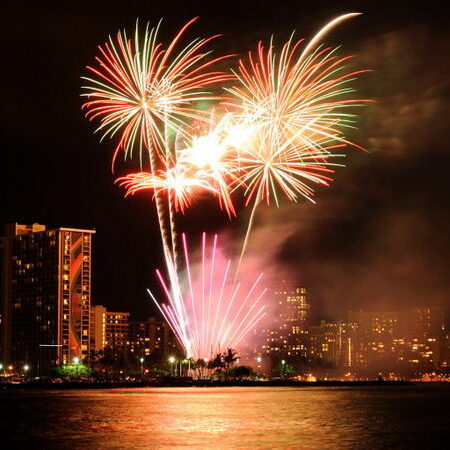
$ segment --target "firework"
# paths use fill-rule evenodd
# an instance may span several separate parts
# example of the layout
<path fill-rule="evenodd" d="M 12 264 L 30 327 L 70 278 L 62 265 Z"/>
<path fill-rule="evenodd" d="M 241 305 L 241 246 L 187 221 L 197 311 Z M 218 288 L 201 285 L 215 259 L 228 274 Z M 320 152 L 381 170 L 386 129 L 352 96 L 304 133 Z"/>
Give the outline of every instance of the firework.
<path fill-rule="evenodd" d="M 150 295 L 171 327 L 186 352 L 187 356 L 196 359 L 207 359 L 227 348 L 236 348 L 249 331 L 253 329 L 266 314 L 266 307 L 260 304 L 266 290 L 259 286 L 263 274 L 260 274 L 246 290 L 241 283 L 233 283 L 231 275 L 231 260 L 226 261 L 217 246 L 217 235 L 213 238 L 213 243 L 210 247 L 207 242 L 206 234 L 203 232 L 202 239 L 200 263 L 193 265 L 190 260 L 186 236 L 182 234 L 185 268 L 185 274 L 181 283 L 169 287 L 159 270 L 157 274 L 166 295 L 167 303 L 160 304 L 149 290 Z"/>
<path fill-rule="evenodd" d="M 89 120 L 100 119 L 100 125 L 96 131 L 101 132 L 103 138 L 119 135 L 119 140 L 114 153 L 113 162 L 120 150 L 131 156 L 134 147 L 139 147 L 141 154 L 144 149 L 166 154 L 166 138 L 164 130 L 184 128 L 189 120 L 205 120 L 204 111 L 194 108 L 194 103 L 201 100 L 212 100 L 221 98 L 204 91 L 204 88 L 234 78 L 228 74 L 218 71 L 210 71 L 210 66 L 230 56 L 228 55 L 209 60 L 205 58 L 211 53 L 203 48 L 219 35 L 204 39 L 196 39 L 178 51 L 177 47 L 186 30 L 197 19 L 191 19 L 179 32 L 167 47 L 157 42 L 159 26 L 150 29 L 148 23 L 142 37 L 137 24 L 133 39 L 129 39 L 125 31 L 117 33 L 115 42 L 111 37 L 103 46 L 99 46 L 100 56 L 96 57 L 97 67 L 90 66 L 86 67 L 95 77 L 82 77 L 86 82 L 83 95 L 88 99 L 83 107 Z"/>
<path fill-rule="evenodd" d="M 226 114 L 216 123 L 214 111 L 211 115 L 208 132 L 202 135 L 192 137 L 190 145 L 183 151 L 179 155 L 179 161 L 196 169 L 198 175 L 206 175 L 211 181 L 218 196 L 220 207 L 225 210 L 229 218 L 237 214 L 236 213 L 230 194 L 233 184 L 236 180 L 237 161 L 236 146 L 244 141 L 248 135 L 247 130 L 242 129 L 241 125 L 236 123 L 235 117 L 229 113 Z"/>
<path fill-rule="evenodd" d="M 236 179 L 234 175 L 237 168 L 237 158 L 236 153 L 231 145 L 236 139 L 231 122 L 233 117 L 228 113 L 217 123 L 213 123 L 213 114 L 211 114 L 208 133 L 191 136 L 189 140 L 183 140 L 186 146 L 175 150 L 173 161 L 176 163 L 172 166 L 167 165 L 165 170 L 160 170 L 155 174 L 143 171 L 129 174 L 115 181 L 126 188 L 126 196 L 145 190 L 151 190 L 155 192 L 167 192 L 169 199 L 169 204 L 173 203 L 175 211 L 184 213 L 191 204 L 196 195 L 203 191 L 209 192 L 218 198 L 220 207 L 226 211 L 229 217 L 236 214 L 230 195 L 232 184 L 229 180 Z"/>
<path fill-rule="evenodd" d="M 324 27 L 300 53 L 303 40 L 293 43 L 292 38 L 283 46 L 279 55 L 276 54 L 272 40 L 268 49 L 260 42 L 255 53 L 249 52 L 247 62 L 241 59 L 236 74 L 240 84 L 227 90 L 238 99 L 241 106 L 241 115 L 247 123 L 252 123 L 269 128 L 271 134 L 278 135 L 278 139 L 291 140 L 293 145 L 320 147 L 320 139 L 330 139 L 357 146 L 346 140 L 343 133 L 345 129 L 353 127 L 357 115 L 346 111 L 350 107 L 360 106 L 368 100 L 355 100 L 347 96 L 355 91 L 350 84 L 358 75 L 368 70 L 346 71 L 346 64 L 352 56 L 340 58 L 336 56 L 337 49 L 316 47 L 311 47 L 312 43 L 316 44 L 323 35 L 330 27 L 353 15 L 349 14 L 334 20 Z"/>
<path fill-rule="evenodd" d="M 100 119 L 100 125 L 96 130 L 102 133 L 102 138 L 120 135 L 113 157 L 113 165 L 119 151 L 123 150 L 126 156 L 131 153 L 134 147 L 139 147 L 141 164 L 144 149 L 149 152 L 150 171 L 156 181 L 160 169 L 167 173 L 166 179 L 159 182 L 168 183 L 179 180 L 180 172 L 173 173 L 170 167 L 173 163 L 173 156 L 170 151 L 169 140 L 169 129 L 183 133 L 188 121 L 201 121 L 205 119 L 205 113 L 195 108 L 194 103 L 201 100 L 210 100 L 220 98 L 204 91 L 206 87 L 228 80 L 234 77 L 219 71 L 211 71 L 210 66 L 230 56 L 228 55 L 209 60 L 206 59 L 210 52 L 204 50 L 205 46 L 219 35 L 204 39 L 196 39 L 179 50 L 178 45 L 185 31 L 197 19 L 191 19 L 179 32 L 167 47 L 157 42 L 159 26 L 151 29 L 147 26 L 141 38 L 137 24 L 133 39 L 129 39 L 125 31 L 117 33 L 116 42 L 110 37 L 109 42 L 99 47 L 100 55 L 96 59 L 97 67 L 86 67 L 96 78 L 83 77 L 87 83 L 83 88 L 88 101 L 82 107 L 87 110 L 86 116 L 91 120 Z M 155 189 L 155 199 L 165 258 L 176 253 L 176 238 L 170 194 L 167 205 L 168 214 L 164 210 L 164 201 Z M 165 225 L 169 215 L 170 229 Z"/>
<path fill-rule="evenodd" d="M 240 258 L 241 262 L 245 252 L 257 206 L 264 199 L 268 205 L 272 197 L 278 206 L 278 191 L 282 192 L 290 201 L 297 201 L 302 197 L 311 201 L 314 191 L 310 184 L 328 185 L 331 179 L 328 175 L 334 171 L 328 166 L 337 165 L 329 161 L 336 149 L 347 144 L 360 148 L 345 137 L 344 131 L 355 126 L 356 114 L 349 112 L 347 108 L 364 105 L 365 100 L 355 100 L 348 97 L 355 90 L 350 86 L 356 76 L 366 71 L 348 71 L 345 64 L 351 57 L 336 57 L 336 49 L 317 46 L 320 40 L 332 27 L 355 14 L 339 16 L 321 29 L 301 51 L 303 40 L 293 43 L 292 38 L 283 46 L 279 55 L 275 53 L 273 41 L 267 50 L 260 41 L 255 53 L 249 52 L 247 62 L 241 59 L 236 74 L 239 84 L 227 90 L 240 100 L 241 108 L 239 115 L 241 121 L 253 125 L 254 133 L 240 146 L 237 159 L 239 167 L 236 186 L 245 186 L 246 205 L 254 201 Z"/>
<path fill-rule="evenodd" d="M 118 183 L 126 188 L 126 196 L 133 195 L 137 192 L 144 190 L 153 190 L 155 193 L 162 190 L 167 192 L 169 197 L 169 202 L 174 205 L 176 211 L 184 212 L 191 204 L 194 193 L 196 189 L 200 189 L 216 193 L 207 176 L 202 177 L 198 175 L 194 177 L 190 177 L 185 171 L 183 167 L 176 166 L 165 171 L 159 171 L 158 175 L 146 172 L 133 173 L 117 179 Z"/>
<path fill-rule="evenodd" d="M 258 205 L 263 202 L 279 206 L 281 195 L 294 202 L 304 199 L 314 202 L 314 185 L 329 186 L 340 147 L 350 145 L 361 148 L 346 137 L 347 130 L 354 127 L 357 116 L 351 108 L 362 106 L 367 100 L 354 100 L 352 82 L 362 71 L 349 71 L 346 65 L 351 57 L 337 57 L 337 50 L 319 44 L 326 33 L 339 23 L 358 14 L 347 14 L 336 18 L 323 27 L 308 43 L 291 39 L 276 54 L 273 40 L 267 49 L 260 42 L 255 52 L 249 52 L 247 60 L 241 59 L 234 74 L 211 70 L 211 66 L 232 55 L 207 60 L 209 53 L 203 49 L 214 37 L 196 40 L 177 51 L 185 30 L 197 19 L 188 22 L 167 47 L 157 42 L 158 27 L 151 29 L 147 26 L 142 36 L 137 28 L 130 40 L 124 31 L 101 47 L 96 67 L 87 67 L 94 77 L 85 79 L 86 117 L 101 120 L 97 130 L 105 138 L 118 136 L 118 143 L 114 151 L 113 164 L 119 152 L 123 151 L 126 160 L 138 148 L 142 167 L 144 153 L 148 152 L 150 170 L 130 174 L 117 180 L 129 196 L 146 189 L 153 191 L 162 238 L 167 277 L 157 270 L 157 276 L 165 293 L 166 303 L 161 303 L 148 291 L 190 358 L 205 359 L 227 348 L 235 348 L 250 330 L 255 327 L 267 312 L 261 303 L 265 290 L 260 287 L 261 274 L 246 288 L 237 280 Z M 215 195 L 230 218 L 236 213 L 231 197 L 232 192 L 243 192 L 246 206 L 252 207 L 242 250 L 236 270 L 222 255 L 215 235 L 212 245 L 207 244 L 206 234 L 202 235 L 201 255 L 199 263 L 191 265 L 185 234 L 180 245 L 175 223 L 175 212 L 184 213 L 202 191 Z M 225 89 L 232 98 L 227 99 L 205 92 L 206 87 L 234 80 L 234 86 Z M 223 100 L 224 112 L 201 110 L 194 106 L 199 100 Z"/>

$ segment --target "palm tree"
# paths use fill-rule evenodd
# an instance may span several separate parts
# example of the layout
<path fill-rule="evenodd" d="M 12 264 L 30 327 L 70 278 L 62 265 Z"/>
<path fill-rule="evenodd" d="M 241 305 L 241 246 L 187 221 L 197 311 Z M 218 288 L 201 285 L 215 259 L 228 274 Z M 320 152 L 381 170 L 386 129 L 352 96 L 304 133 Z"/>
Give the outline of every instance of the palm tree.
<path fill-rule="evenodd" d="M 224 364 L 223 356 L 221 353 L 217 353 L 215 357 L 209 361 L 208 366 L 208 368 L 213 369 L 217 370 L 215 371 L 219 371 L 226 366 Z"/>
<path fill-rule="evenodd" d="M 226 352 L 224 352 L 222 357 L 224 363 L 227 370 L 229 370 L 234 363 L 239 359 L 237 352 L 232 348 L 228 348 Z"/>

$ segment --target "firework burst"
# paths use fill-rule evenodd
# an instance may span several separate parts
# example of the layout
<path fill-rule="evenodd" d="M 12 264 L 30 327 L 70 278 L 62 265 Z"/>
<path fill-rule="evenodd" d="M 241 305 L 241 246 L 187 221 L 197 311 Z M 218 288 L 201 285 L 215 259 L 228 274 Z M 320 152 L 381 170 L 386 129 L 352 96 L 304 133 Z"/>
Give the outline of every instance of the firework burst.
<path fill-rule="evenodd" d="M 117 182 L 122 186 L 126 188 L 126 196 L 133 195 L 137 192 L 144 190 L 163 191 L 167 192 L 171 202 L 173 202 L 175 210 L 183 213 L 191 204 L 192 199 L 195 194 L 196 189 L 206 190 L 213 193 L 217 193 L 213 186 L 212 186 L 208 177 L 201 177 L 197 173 L 195 177 L 191 177 L 184 171 L 182 167 L 176 166 L 165 171 L 159 171 L 158 175 L 146 172 L 132 173 L 118 179 Z"/>
<path fill-rule="evenodd" d="M 329 176 L 333 171 L 329 166 L 337 165 L 329 161 L 335 149 L 348 144 L 360 148 L 345 137 L 344 131 L 353 127 L 357 116 L 348 109 L 363 105 L 367 100 L 354 100 L 348 96 L 354 92 L 351 83 L 360 74 L 367 71 L 348 71 L 345 65 L 351 57 L 337 57 L 337 49 L 318 46 L 320 40 L 332 27 L 355 14 L 350 14 L 339 17 L 323 27 L 303 49 L 304 40 L 293 42 L 292 37 L 281 49 L 279 56 L 275 51 L 272 40 L 267 50 L 260 41 L 255 52 L 249 52 L 247 62 L 241 59 L 236 74 L 239 84 L 226 90 L 239 100 L 241 107 L 238 117 L 243 123 L 250 124 L 254 132 L 238 149 L 238 176 L 235 184 L 245 186 L 246 205 L 253 201 L 253 205 L 238 267 L 244 255 L 257 206 L 264 199 L 268 205 L 272 196 L 278 206 L 278 191 L 282 192 L 290 201 L 297 201 L 302 197 L 312 201 L 313 190 L 311 184 L 328 185 L 331 180 Z"/>
<path fill-rule="evenodd" d="M 89 120 L 100 119 L 100 125 L 96 130 L 102 133 L 102 138 L 119 135 L 119 140 L 114 153 L 113 163 L 120 149 L 131 156 L 134 147 L 139 147 L 141 158 L 144 149 L 166 154 L 166 141 L 165 130 L 170 129 L 177 130 L 186 126 L 188 120 L 204 120 L 204 112 L 193 107 L 196 101 L 220 98 L 204 91 L 206 87 L 229 80 L 234 77 L 219 71 L 210 71 L 210 66 L 232 55 L 228 55 L 208 60 L 209 51 L 204 50 L 205 46 L 219 35 L 204 39 L 196 39 L 178 51 L 178 45 L 186 30 L 197 19 L 192 19 L 179 32 L 166 48 L 157 41 L 159 26 L 151 29 L 147 25 L 142 37 L 137 24 L 133 39 L 129 38 L 125 31 L 118 32 L 115 41 L 111 38 L 103 46 L 99 46 L 100 55 L 96 58 L 96 66 L 86 67 L 95 77 L 83 77 L 86 83 L 83 95 L 88 98 L 83 107 Z"/>
<path fill-rule="evenodd" d="M 340 166 L 330 160 L 345 155 L 333 153 L 336 149 L 346 146 L 344 144 L 326 145 L 323 139 L 320 145 L 320 150 L 310 146 L 294 146 L 295 134 L 288 140 L 280 139 L 279 135 L 268 135 L 261 129 L 254 134 L 253 139 L 242 146 L 237 159 L 239 167 L 237 171 L 239 175 L 236 181 L 237 186 L 244 186 L 245 205 L 249 205 L 253 201 L 255 205 L 264 200 L 269 206 L 272 197 L 278 207 L 279 203 L 279 190 L 291 201 L 297 202 L 301 196 L 313 202 L 314 191 L 312 184 L 328 186 L 332 180 L 330 176 L 334 171 L 331 166 Z"/>
<path fill-rule="evenodd" d="M 117 179 L 116 182 L 126 189 L 126 196 L 145 190 L 151 190 L 155 193 L 160 192 L 167 193 L 171 201 L 173 200 L 175 211 L 185 212 L 197 195 L 202 191 L 209 192 L 218 198 L 220 207 L 226 210 L 229 216 L 236 214 L 230 195 L 230 180 L 237 165 L 236 155 L 230 152 L 230 148 L 226 141 L 228 137 L 228 133 L 224 131 L 224 124 L 229 122 L 226 115 L 218 124 L 209 123 L 209 134 L 192 135 L 188 141 L 184 140 L 184 143 L 189 142 L 185 147 L 173 151 L 174 166 L 169 166 L 169 162 L 164 170 L 160 170 L 155 174 L 148 172 L 132 173 Z"/>
<path fill-rule="evenodd" d="M 246 123 L 256 123 L 258 127 L 265 127 L 270 129 L 271 134 L 277 135 L 279 139 L 288 140 L 295 146 L 313 146 L 319 149 L 322 139 L 333 140 L 356 146 L 345 138 L 343 130 L 354 127 L 357 115 L 348 111 L 350 107 L 362 106 L 368 100 L 356 100 L 349 97 L 355 90 L 350 84 L 360 74 L 368 70 L 348 71 L 346 64 L 353 56 L 337 57 L 337 48 L 314 47 L 326 31 L 336 24 L 355 14 L 348 14 L 332 21 L 319 32 L 302 51 L 303 39 L 293 43 L 293 38 L 283 45 L 278 56 L 272 40 L 267 50 L 260 41 L 255 52 L 249 52 L 247 61 L 241 59 L 236 74 L 239 84 L 226 90 L 237 98 L 241 108 L 240 115 Z"/>

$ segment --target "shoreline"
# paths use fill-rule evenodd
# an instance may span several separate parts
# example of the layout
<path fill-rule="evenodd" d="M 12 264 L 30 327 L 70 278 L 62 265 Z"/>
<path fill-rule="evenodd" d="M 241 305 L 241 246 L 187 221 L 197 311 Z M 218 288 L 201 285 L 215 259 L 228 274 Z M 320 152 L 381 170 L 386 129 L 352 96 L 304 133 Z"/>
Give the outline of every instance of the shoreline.
<path fill-rule="evenodd" d="M 383 381 L 374 380 L 372 381 L 320 381 L 312 382 L 292 380 L 250 381 L 212 381 L 206 380 L 178 381 L 170 380 L 172 381 L 144 382 L 101 382 L 95 383 L 75 382 L 53 383 L 34 383 L 12 384 L 2 384 L 0 390 L 33 390 L 40 389 L 55 390 L 78 389 L 115 389 L 126 388 L 189 387 L 332 387 L 387 386 L 409 386 L 419 384 L 447 384 L 444 382 L 415 382 L 402 380 L 394 381 L 387 380 Z"/>

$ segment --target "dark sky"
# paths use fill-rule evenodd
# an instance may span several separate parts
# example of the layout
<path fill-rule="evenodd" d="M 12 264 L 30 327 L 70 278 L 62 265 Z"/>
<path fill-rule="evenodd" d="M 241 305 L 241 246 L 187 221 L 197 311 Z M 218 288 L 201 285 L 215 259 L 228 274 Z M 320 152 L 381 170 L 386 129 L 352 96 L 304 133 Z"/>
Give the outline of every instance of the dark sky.
<path fill-rule="evenodd" d="M 263 251 L 264 239 L 282 230 L 287 239 L 279 241 L 278 262 L 310 288 L 315 317 L 339 317 L 350 307 L 401 307 L 430 304 L 448 305 L 450 293 L 449 277 L 450 249 L 449 227 L 450 213 L 450 152 L 447 133 L 450 114 L 450 72 L 449 68 L 450 32 L 445 29 L 446 16 L 434 1 L 421 10 L 410 2 L 329 2 L 280 0 L 251 2 L 158 1 L 94 2 L 58 2 L 56 8 L 37 2 L 10 2 L 2 11 L 2 128 L 1 191 L 3 198 L 0 223 L 20 222 L 96 229 L 93 301 L 112 309 L 127 310 L 142 318 L 153 312 L 144 289 L 155 284 L 154 269 L 161 265 L 159 240 L 153 208 L 143 194 L 124 201 L 109 168 L 114 141 L 100 143 L 92 124 L 85 120 L 80 110 L 80 77 L 96 55 L 96 46 L 120 28 L 133 28 L 136 18 L 154 24 L 164 16 L 162 35 L 170 37 L 184 22 L 199 14 L 202 20 L 194 26 L 195 35 L 224 34 L 216 50 L 243 53 L 262 39 L 267 41 L 272 33 L 284 41 L 295 28 L 299 36 L 308 37 L 331 18 L 344 12 L 361 11 L 364 15 L 340 26 L 329 35 L 327 43 L 343 46 L 343 53 L 357 53 L 356 66 L 375 70 L 358 82 L 361 97 L 377 100 L 363 110 L 358 130 L 350 137 L 367 148 L 369 153 L 349 149 L 345 169 L 339 170 L 332 188 L 318 191 L 318 205 L 283 205 L 281 209 L 260 210 L 253 246 L 254 252 Z M 212 202 L 200 202 L 182 219 L 181 227 L 195 237 L 201 230 L 229 232 L 238 237 L 249 211 L 243 211 L 240 219 L 231 224 Z"/>

